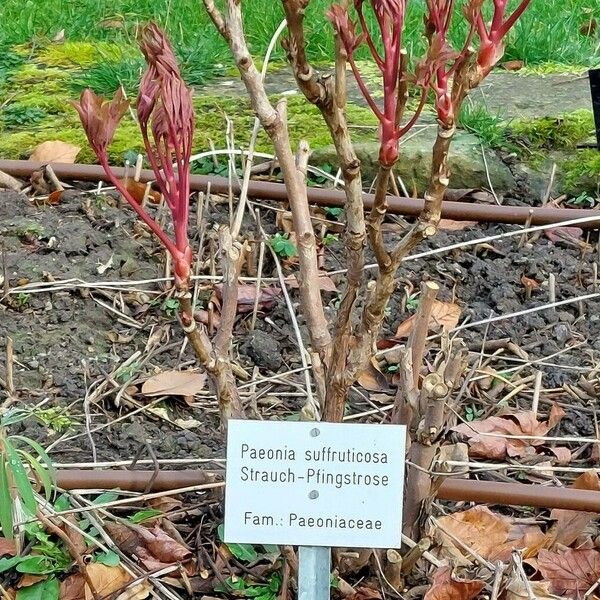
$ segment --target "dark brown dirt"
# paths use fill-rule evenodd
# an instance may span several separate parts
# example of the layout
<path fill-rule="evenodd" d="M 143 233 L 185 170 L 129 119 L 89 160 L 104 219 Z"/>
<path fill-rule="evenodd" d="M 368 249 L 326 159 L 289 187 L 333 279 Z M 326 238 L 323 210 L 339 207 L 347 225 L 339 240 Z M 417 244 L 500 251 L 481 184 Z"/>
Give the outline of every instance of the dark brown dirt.
<path fill-rule="evenodd" d="M 183 337 L 174 316 L 164 309 L 168 293 L 160 282 L 128 287 L 125 291 L 100 287 L 102 282 L 149 280 L 163 275 L 163 252 L 127 209 L 117 207 L 113 198 L 68 191 L 58 206 L 37 206 L 30 200 L 13 193 L 0 192 L 0 232 L 5 250 L 6 271 L 10 288 L 28 283 L 61 280 L 96 282 L 94 287 L 35 293 L 11 293 L 0 305 L 1 360 L 4 364 L 4 340 L 10 335 L 15 344 L 15 382 L 19 401 L 32 406 L 47 398 L 45 406 L 63 406 L 74 423 L 69 435 L 83 432 L 83 398 L 136 351 L 141 352 L 130 372 L 119 373 L 118 384 L 135 385 L 148 374 L 194 364 L 189 348 L 181 353 Z M 405 263 L 398 280 L 418 288 L 421 279 L 433 279 L 441 285 L 440 299 L 458 303 L 462 309 L 462 319 L 474 321 L 548 303 L 547 283 L 550 272 L 556 276 L 558 301 L 598 291 L 593 282 L 592 265 L 598 256 L 542 236 L 520 247 L 518 237 Z M 545 388 L 559 388 L 566 383 L 576 383 L 584 369 L 592 369 L 600 356 L 600 298 L 495 323 L 487 331 L 487 340 L 509 338 L 527 351 L 531 360 L 539 360 L 576 343 L 585 342 L 578 348 L 549 360 L 554 366 L 543 366 Z M 201 395 L 190 408 L 179 398 L 162 403 L 173 421 L 194 419 L 198 422 L 190 431 L 146 412 L 93 434 L 100 461 L 131 457 L 147 440 L 160 458 L 204 457 L 222 455 L 223 442 L 213 401 Z M 256 364 L 262 376 L 301 366 L 285 303 L 278 297 L 273 307 L 262 312 L 257 332 L 248 334 L 249 315 L 240 315 L 234 342 L 234 359 L 250 374 Z M 93 428 L 131 411 L 134 407 L 123 401 L 115 405 L 118 387 L 107 386 L 107 393 L 91 407 Z M 451 232 L 441 232 L 428 247 L 441 247 L 462 240 L 473 239 L 511 229 L 492 225 Z M 85 436 L 57 445 L 54 459 L 82 462 L 91 459 L 91 448 Z M 388 338 L 412 312 L 406 309 L 402 284 L 391 301 L 384 331 Z M 270 407 L 280 400 L 288 413 L 297 412 L 303 400 L 297 396 L 276 397 L 278 388 L 261 400 L 268 419 Z M 565 431 L 589 435 L 594 425 L 575 410 L 564 422 Z M 326 248 L 326 269 L 338 269 L 344 258 L 339 242 Z M 460 332 L 467 345 L 478 350 L 487 328 L 478 327 Z M 57 437 L 43 427 L 27 422 L 28 434 L 46 443 Z M 164 335 L 146 363 L 148 338 L 162 326 Z M 535 279 L 541 287 L 526 300 L 521 276 Z M 207 211 L 208 230 L 225 218 L 219 207 Z M 127 388 L 138 403 L 149 404 L 138 388 Z M 505 359 L 492 365 L 499 371 L 518 364 Z M 264 211 L 265 225 L 274 232 L 273 216 Z M 333 313 L 336 297 L 328 293 L 329 311 Z M 272 263 L 267 259 L 264 276 L 272 276 Z M 334 276 L 336 283 L 343 286 L 343 276 Z M 107 306 L 122 312 L 120 320 Z M 198 243 L 200 232 L 194 230 L 194 244 Z M 203 286 L 203 295 L 210 294 L 210 286 Z M 302 385 L 301 376 L 292 381 Z"/>

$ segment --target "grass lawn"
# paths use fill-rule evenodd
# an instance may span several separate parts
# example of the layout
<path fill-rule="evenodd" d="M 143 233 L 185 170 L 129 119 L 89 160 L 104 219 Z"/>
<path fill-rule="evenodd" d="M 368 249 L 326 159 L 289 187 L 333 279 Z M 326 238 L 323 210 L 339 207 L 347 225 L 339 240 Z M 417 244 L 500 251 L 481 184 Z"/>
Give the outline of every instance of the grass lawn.
<path fill-rule="evenodd" d="M 53 37 L 64 28 L 66 40 L 97 40 L 114 41 L 131 45 L 135 44 L 135 30 L 138 23 L 153 19 L 166 27 L 180 53 L 193 67 L 196 80 L 208 77 L 219 69 L 215 65 L 228 63 L 228 53 L 223 43 L 209 22 L 200 0 L 51 0 L 3 0 L 0 4 L 0 46 L 28 43 Z M 505 59 L 522 59 L 529 65 L 556 64 L 591 66 L 600 63 L 598 36 L 587 36 L 579 33 L 583 24 L 593 18 L 600 19 L 600 6 L 596 0 L 534 0 L 510 36 Z M 283 17 L 278 0 L 244 0 L 246 27 L 253 52 L 258 55 L 264 51 L 273 32 Z M 331 27 L 324 17 L 324 12 L 331 0 L 312 0 L 308 15 L 308 26 L 311 32 L 310 54 L 313 60 L 326 61 L 331 58 L 332 44 Z M 409 14 L 405 36 L 405 45 L 419 53 L 423 47 L 420 22 L 424 0 L 412 0 L 409 4 Z M 453 38 L 457 43 L 462 39 L 461 27 L 454 27 Z"/>
<path fill-rule="evenodd" d="M 83 146 L 79 161 L 93 161 L 77 116 L 69 103 L 85 87 L 91 87 L 101 94 L 110 95 L 121 85 L 134 96 L 144 64 L 136 42 L 138 26 L 152 19 L 168 30 L 181 64 L 184 77 L 190 85 L 199 86 L 216 75 L 234 72 L 228 50 L 208 19 L 200 0 L 0 0 L 0 158 L 26 158 L 37 144 L 48 139 L 58 139 Z M 588 36 L 581 33 L 582 26 L 594 19 L 600 20 L 599 0 L 533 0 L 530 6 L 509 37 L 505 60 L 521 59 L 529 68 L 542 71 L 553 69 L 576 70 L 600 64 L 600 30 Z M 220 93 L 213 95 L 199 91 L 195 100 L 199 121 L 194 148 L 205 151 L 211 142 L 222 148 L 225 114 L 233 118 L 237 144 L 247 144 L 253 116 L 247 101 Z M 246 28 L 252 52 L 260 59 L 282 18 L 280 0 L 244 0 Z M 314 149 L 330 143 L 329 133 L 314 109 L 299 98 L 290 98 L 290 129 L 293 140 L 306 137 Z M 312 0 L 307 17 L 311 60 L 331 63 L 333 39 L 332 30 L 323 13 L 332 0 Z M 502 146 L 506 129 L 500 117 L 467 108 L 461 118 L 461 127 L 476 133 L 489 147 Z M 421 22 L 425 0 L 410 0 L 404 42 L 415 59 L 424 52 Z M 117 164 L 122 163 L 125 155 L 142 149 L 135 122 L 125 117 L 111 149 L 111 159 Z M 367 141 L 376 135 L 374 117 L 366 108 L 349 106 L 349 121 L 354 124 L 374 126 L 361 134 L 361 141 Z M 452 37 L 457 46 L 463 43 L 465 23 L 457 18 Z M 258 150 L 270 150 L 270 142 L 263 135 L 258 142 Z M 278 49 L 273 60 L 283 61 L 283 52 Z M 59 43 L 52 41 L 63 30 Z"/>

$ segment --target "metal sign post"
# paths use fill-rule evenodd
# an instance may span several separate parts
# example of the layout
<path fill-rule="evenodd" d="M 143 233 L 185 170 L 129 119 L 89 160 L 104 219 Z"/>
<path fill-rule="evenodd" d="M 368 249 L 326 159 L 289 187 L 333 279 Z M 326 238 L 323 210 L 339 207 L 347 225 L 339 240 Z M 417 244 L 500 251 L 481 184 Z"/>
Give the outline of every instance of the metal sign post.
<path fill-rule="evenodd" d="M 330 594 L 331 554 L 331 548 L 327 547 L 305 546 L 299 546 L 299 554 L 298 600 L 329 600 Z"/>

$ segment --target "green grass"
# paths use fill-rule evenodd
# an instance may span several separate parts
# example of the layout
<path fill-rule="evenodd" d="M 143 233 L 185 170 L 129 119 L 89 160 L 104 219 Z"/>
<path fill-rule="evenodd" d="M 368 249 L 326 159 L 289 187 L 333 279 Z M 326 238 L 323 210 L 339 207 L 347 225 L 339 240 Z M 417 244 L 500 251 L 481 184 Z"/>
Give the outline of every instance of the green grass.
<path fill-rule="evenodd" d="M 478 136 L 483 143 L 489 147 L 496 148 L 501 147 L 506 140 L 506 135 L 507 127 L 505 121 L 500 114 L 491 114 L 486 107 L 480 104 L 476 104 L 468 99 L 463 105 L 458 120 L 458 125 L 462 128 Z"/>
<path fill-rule="evenodd" d="M 216 63 L 230 64 L 227 48 L 210 23 L 200 0 L 128 0 L 117 2 L 113 0 L 3 0 L 0 7 L 0 46 L 29 43 L 50 38 L 64 28 L 66 40 L 114 41 L 134 46 L 137 25 L 152 18 L 167 28 L 179 53 L 188 57 L 190 70 L 204 78 L 213 74 Z M 588 66 L 600 63 L 597 47 L 598 39 L 579 34 L 581 23 L 595 13 L 596 18 L 600 17 L 597 0 L 534 0 L 524 16 L 509 37 L 505 59 L 521 59 L 530 65 L 549 63 Z M 245 3 L 246 29 L 251 49 L 256 56 L 263 53 L 273 32 L 283 17 L 278 0 L 250 0 Z M 331 0 L 313 0 L 307 14 L 310 44 L 309 55 L 314 60 L 330 60 L 334 43 L 330 26 L 323 15 Z M 423 48 L 421 20 L 424 0 L 412 0 L 409 7 L 404 44 L 418 55 Z M 464 33 L 463 19 L 458 19 L 450 35 L 454 42 L 459 44 Z M 279 48 L 275 58 L 284 58 Z"/>

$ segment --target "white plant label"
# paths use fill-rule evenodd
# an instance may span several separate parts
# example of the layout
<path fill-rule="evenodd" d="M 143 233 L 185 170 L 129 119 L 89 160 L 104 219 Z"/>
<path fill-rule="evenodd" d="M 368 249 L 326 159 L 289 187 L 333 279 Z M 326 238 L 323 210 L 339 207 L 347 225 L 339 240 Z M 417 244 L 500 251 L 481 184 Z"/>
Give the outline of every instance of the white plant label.
<path fill-rule="evenodd" d="M 232 420 L 228 425 L 224 542 L 233 543 L 276 544 L 345 547 L 394 548 L 400 547 L 401 539 L 406 427 L 398 425 L 380 425 Z"/>

